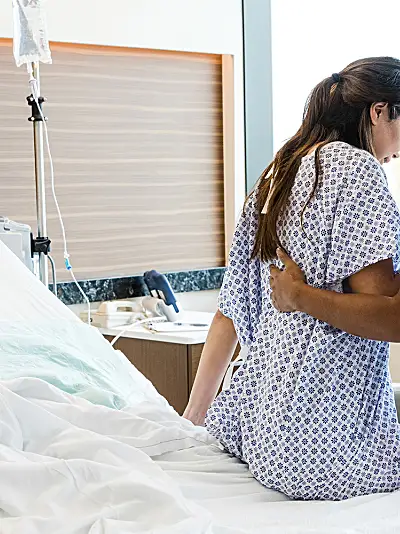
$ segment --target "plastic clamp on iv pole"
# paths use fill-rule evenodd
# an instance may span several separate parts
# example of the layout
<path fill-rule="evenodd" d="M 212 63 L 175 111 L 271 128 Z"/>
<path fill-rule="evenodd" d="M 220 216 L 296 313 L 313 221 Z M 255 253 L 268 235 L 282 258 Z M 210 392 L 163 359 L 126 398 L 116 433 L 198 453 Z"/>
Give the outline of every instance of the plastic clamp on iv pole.
<path fill-rule="evenodd" d="M 47 117 L 44 116 L 42 111 L 42 107 L 41 107 L 44 102 L 46 102 L 46 98 L 42 97 L 43 96 L 38 96 L 37 101 L 35 98 L 32 94 L 27 97 L 27 99 L 28 105 L 31 106 L 32 110 L 32 115 L 27 119 L 31 122 L 34 122 L 43 121 L 43 116 L 45 121 L 47 121 Z M 39 108 L 40 105 L 40 110 Z"/>
<path fill-rule="evenodd" d="M 33 238 L 33 236 L 31 233 L 31 254 L 36 253 L 48 255 L 51 250 L 51 240 L 47 237 L 39 237 Z"/>

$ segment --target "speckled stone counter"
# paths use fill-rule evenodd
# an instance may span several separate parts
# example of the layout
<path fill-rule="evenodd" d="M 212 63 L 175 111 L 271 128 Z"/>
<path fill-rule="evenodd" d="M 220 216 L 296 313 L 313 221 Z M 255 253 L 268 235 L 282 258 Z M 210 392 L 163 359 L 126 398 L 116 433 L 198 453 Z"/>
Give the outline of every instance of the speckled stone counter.
<path fill-rule="evenodd" d="M 91 302 L 97 302 L 137 297 L 147 294 L 147 289 L 144 283 L 142 276 L 131 276 L 133 277 L 112 278 L 89 280 L 80 282 L 81 287 Z M 178 293 L 196 291 L 220 289 L 226 268 L 214 268 L 199 270 L 165 273 L 168 280 L 174 292 Z M 58 284 L 58 296 L 62 302 L 68 305 L 83 303 L 83 298 L 76 285 L 72 282 L 65 282 Z"/>

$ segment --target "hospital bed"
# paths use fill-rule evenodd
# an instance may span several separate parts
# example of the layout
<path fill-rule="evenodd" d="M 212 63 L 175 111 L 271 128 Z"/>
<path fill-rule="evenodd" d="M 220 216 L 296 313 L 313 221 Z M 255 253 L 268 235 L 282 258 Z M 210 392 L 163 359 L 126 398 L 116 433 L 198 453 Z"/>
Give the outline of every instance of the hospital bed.
<path fill-rule="evenodd" d="M 14 255 L 0 242 L 0 450 L 0 534 L 122 534 L 138 533 L 169 534 L 326 534 L 375 533 L 386 534 L 400 532 L 400 492 L 357 498 L 342 502 L 294 502 L 281 494 L 264 488 L 253 479 L 245 465 L 223 451 L 206 432 L 179 417 L 148 381 L 118 351 L 114 351 L 96 330 L 82 323 L 38 281 Z"/>

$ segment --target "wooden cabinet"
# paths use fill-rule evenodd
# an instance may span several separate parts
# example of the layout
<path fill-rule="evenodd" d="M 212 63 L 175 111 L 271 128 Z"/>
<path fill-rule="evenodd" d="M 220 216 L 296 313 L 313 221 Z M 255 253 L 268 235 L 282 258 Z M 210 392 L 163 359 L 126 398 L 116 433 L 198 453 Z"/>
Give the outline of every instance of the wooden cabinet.
<path fill-rule="evenodd" d="M 187 345 L 121 337 L 117 342 L 115 348 L 123 352 L 130 362 L 151 381 L 156 388 L 181 415 L 187 404 L 199 363 L 204 344 Z M 105 336 L 109 341 L 113 338 Z M 239 353 L 237 349 L 235 354 Z"/>

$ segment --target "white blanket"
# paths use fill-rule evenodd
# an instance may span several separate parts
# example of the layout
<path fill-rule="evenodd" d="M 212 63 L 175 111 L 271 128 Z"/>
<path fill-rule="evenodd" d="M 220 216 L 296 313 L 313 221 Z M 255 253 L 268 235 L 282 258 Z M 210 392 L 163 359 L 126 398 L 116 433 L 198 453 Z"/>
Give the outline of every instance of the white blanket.
<path fill-rule="evenodd" d="M 245 466 L 222 452 L 214 445 L 204 429 L 195 427 L 180 418 L 173 410 L 161 408 L 153 394 L 131 408 L 119 411 L 96 405 L 62 392 L 53 386 L 37 379 L 19 379 L 0 384 L 0 534 L 126 534 L 130 533 L 177 534 L 313 534 L 399 533 L 400 529 L 400 493 L 364 497 L 343 502 L 292 502 L 281 495 L 261 487 L 250 475 Z"/>
<path fill-rule="evenodd" d="M 171 410 L 160 411 L 156 404 L 144 401 L 134 409 L 119 411 L 93 405 L 86 400 L 73 397 L 38 379 L 19 379 L 0 385 L 0 499 L 1 505 L 0 534 L 97 534 L 132 533 L 136 532 L 173 533 L 234 532 L 211 527 L 211 516 L 183 497 L 178 487 L 149 456 L 209 442 L 206 432 L 182 420 Z"/>

